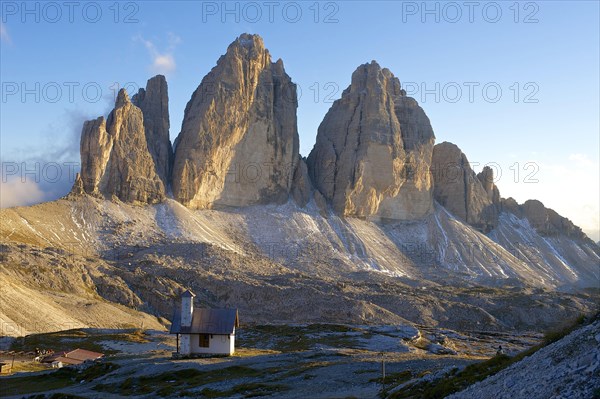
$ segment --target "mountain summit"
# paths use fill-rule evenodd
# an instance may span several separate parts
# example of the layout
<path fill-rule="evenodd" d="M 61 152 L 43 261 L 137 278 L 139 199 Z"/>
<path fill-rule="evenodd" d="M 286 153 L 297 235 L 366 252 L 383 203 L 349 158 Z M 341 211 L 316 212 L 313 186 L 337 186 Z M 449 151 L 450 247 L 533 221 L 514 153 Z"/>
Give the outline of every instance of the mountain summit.
<path fill-rule="evenodd" d="M 332 205 L 335 211 L 342 215 L 364 217 L 375 216 L 395 220 L 418 219 L 430 214 L 433 208 L 432 185 L 430 174 L 431 156 L 435 137 L 428 118 L 415 100 L 407 96 L 401 88 L 399 80 L 386 68 L 382 68 L 375 61 L 362 65 L 353 73 L 351 85 L 342 93 L 342 97 L 334 103 L 319 127 L 316 143 L 308 158 L 310 174 L 316 187 Z"/>
<path fill-rule="evenodd" d="M 181 132 L 177 138 L 173 171 L 173 191 L 175 198 L 190 208 L 211 208 L 217 206 L 240 206 L 287 202 L 293 187 L 294 175 L 300 162 L 296 113 L 297 105 L 296 86 L 285 72 L 282 60 L 271 62 L 271 56 L 258 35 L 243 34 L 228 47 L 226 54 L 221 57 L 193 94 L 186 107 Z"/>
<path fill-rule="evenodd" d="M 153 139 L 147 137 L 148 133 L 145 126 L 143 111 L 131 102 L 125 90 L 121 89 L 118 93 L 114 108 L 106 120 L 102 117 L 84 123 L 80 145 L 81 159 L 81 175 L 74 188 L 79 191 L 81 182 L 85 193 L 110 199 L 114 197 L 126 202 L 153 203 L 161 202 L 165 197 L 165 191 L 166 181 L 161 179 L 157 166 L 148 146 L 148 142 L 157 143 Z"/>
<path fill-rule="evenodd" d="M 340 99 L 334 102 L 319 127 L 315 146 L 306 161 L 299 156 L 296 88 L 280 60 L 273 62 L 260 36 L 244 34 L 232 42 L 194 92 L 185 110 L 181 131 L 171 149 L 167 82 L 163 76 L 153 77 L 132 99 L 121 89 L 110 115 L 83 123 L 81 142 L 82 167 L 71 194 L 63 199 L 34 206 L 0 210 L 0 298 L 0 334 L 11 335 L 51 330 L 64 326 L 120 327 L 134 320 L 157 326 L 156 315 L 170 317 L 175 294 L 190 288 L 210 307 L 238 307 L 248 322 L 320 322 L 400 324 L 410 322 L 425 325 L 475 330 L 532 329 L 596 308 L 599 280 L 600 249 L 574 224 L 534 199 L 519 205 L 513 198 L 502 199 L 490 167 L 476 174 L 459 146 L 449 143 L 434 144 L 435 136 L 429 119 L 414 99 L 408 97 L 391 71 L 373 62 L 358 66 Z M 18 326 L 18 330 L 2 331 L 3 326 Z"/>

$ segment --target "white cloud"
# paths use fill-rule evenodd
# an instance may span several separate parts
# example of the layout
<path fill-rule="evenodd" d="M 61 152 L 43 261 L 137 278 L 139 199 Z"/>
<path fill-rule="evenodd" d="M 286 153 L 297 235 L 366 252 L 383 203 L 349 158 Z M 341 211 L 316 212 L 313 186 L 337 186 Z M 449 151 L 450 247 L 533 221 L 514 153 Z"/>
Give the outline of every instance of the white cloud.
<path fill-rule="evenodd" d="M 152 59 L 152 63 L 150 68 L 154 73 L 167 74 L 173 72 L 176 68 L 176 62 L 173 54 L 176 47 L 181 41 L 179 37 L 171 33 L 168 33 L 168 46 L 164 51 L 160 51 L 154 42 L 145 39 L 141 36 L 137 36 L 133 39 L 143 43 Z"/>
<path fill-rule="evenodd" d="M 586 154 L 576 153 L 569 155 L 568 159 L 574 163 L 579 167 L 592 168 L 596 168 L 596 171 L 598 168 L 598 163 L 591 160 L 589 158 Z"/>
<path fill-rule="evenodd" d="M 5 24 L 2 22 L 0 22 L 0 41 L 4 42 L 8 44 L 12 44 L 12 40 L 9 34 Z"/>
<path fill-rule="evenodd" d="M 5 181 L 0 181 L 0 208 L 7 208 L 17 206 L 22 206 L 29 205 L 41 202 L 45 199 L 45 193 L 40 188 L 36 182 L 28 180 L 21 180 L 19 177 Z"/>

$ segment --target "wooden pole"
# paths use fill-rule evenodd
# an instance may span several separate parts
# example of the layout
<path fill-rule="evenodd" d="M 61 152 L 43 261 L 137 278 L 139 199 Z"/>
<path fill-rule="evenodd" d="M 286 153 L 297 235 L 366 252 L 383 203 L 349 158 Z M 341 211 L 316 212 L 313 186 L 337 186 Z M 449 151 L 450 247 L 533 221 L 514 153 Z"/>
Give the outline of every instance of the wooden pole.
<path fill-rule="evenodd" d="M 381 353 L 382 357 L 381 363 L 382 377 L 382 391 L 385 392 L 385 364 L 384 355 L 385 354 Z"/>

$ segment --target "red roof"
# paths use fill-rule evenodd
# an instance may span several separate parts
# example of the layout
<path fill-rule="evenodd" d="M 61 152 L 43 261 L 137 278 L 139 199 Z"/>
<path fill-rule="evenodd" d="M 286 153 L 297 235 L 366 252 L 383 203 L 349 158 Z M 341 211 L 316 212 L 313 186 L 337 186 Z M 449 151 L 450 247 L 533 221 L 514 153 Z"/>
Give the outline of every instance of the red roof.
<path fill-rule="evenodd" d="M 65 357 L 72 359 L 84 361 L 89 360 L 95 360 L 104 356 L 102 353 L 95 352 L 82 349 L 76 349 L 67 353 L 66 352 Z"/>
<path fill-rule="evenodd" d="M 104 356 L 104 354 L 96 352 L 85 350 L 80 348 L 67 352 L 61 352 L 55 353 L 51 356 L 43 358 L 43 362 L 49 362 L 60 361 L 64 363 L 73 364 L 80 364 L 86 361 L 91 360 L 95 360 L 100 358 Z"/>

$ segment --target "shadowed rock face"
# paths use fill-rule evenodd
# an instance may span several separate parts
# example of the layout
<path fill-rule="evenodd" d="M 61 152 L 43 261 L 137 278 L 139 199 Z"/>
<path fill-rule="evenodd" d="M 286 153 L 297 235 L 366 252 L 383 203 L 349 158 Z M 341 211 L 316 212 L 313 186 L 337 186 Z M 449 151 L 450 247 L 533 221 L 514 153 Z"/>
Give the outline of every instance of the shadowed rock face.
<path fill-rule="evenodd" d="M 146 89 L 139 89 L 138 93 L 132 97 L 132 103 L 139 107 L 143 113 L 145 134 L 147 146 L 155 164 L 156 171 L 165 186 L 168 186 L 173 158 L 173 152 L 169 134 L 170 121 L 169 123 L 168 90 L 166 79 L 163 75 L 157 75 L 147 81 Z"/>
<path fill-rule="evenodd" d="M 432 211 L 432 183 L 429 171 L 433 146 L 435 137 L 428 118 L 414 99 L 405 96 L 398 79 L 387 69 L 383 69 L 374 61 L 369 64 L 362 65 L 352 74 L 352 83 L 330 109 L 318 129 L 317 141 L 308 158 L 309 173 L 315 186 L 339 214 L 346 216 L 368 217 L 373 216 L 388 219 L 419 219 Z"/>
<path fill-rule="evenodd" d="M 529 200 L 520 205 L 512 198 L 502 199 L 502 210 L 513 214 L 522 219 L 526 218 L 530 224 L 540 235 L 550 237 L 562 235 L 589 243 L 593 243 L 578 226 L 574 225 L 572 221 L 560 215 L 552 209 L 545 207 L 543 203 L 537 200 Z"/>
<path fill-rule="evenodd" d="M 226 54 L 222 56 L 194 93 L 186 108 L 181 132 L 177 138 L 172 183 L 174 197 L 189 208 L 211 208 L 217 206 L 243 206 L 272 203 L 285 203 L 289 198 L 300 157 L 296 115 L 297 103 L 296 86 L 285 72 L 282 61 L 272 62 L 260 36 L 243 34 L 228 47 Z M 300 190 L 301 202 L 306 202 L 304 191 Z"/>
<path fill-rule="evenodd" d="M 444 142 L 434 146 L 431 168 L 434 180 L 434 199 L 443 206 L 455 216 L 484 232 L 488 232 L 497 225 L 500 208 L 500 193 L 494 183 L 493 169 L 485 167 L 480 174 L 476 175 L 471 168 L 466 156 L 455 144 Z"/>
<path fill-rule="evenodd" d="M 118 94 L 115 107 L 106 120 L 102 117 L 84 123 L 80 147 L 82 164 L 81 173 L 81 181 L 76 184 L 77 191 L 81 191 L 81 185 L 86 193 L 107 198 L 115 197 L 126 202 L 157 203 L 163 200 L 165 196 L 165 186 L 157 173 L 154 161 L 148 149 L 143 114 L 139 108 L 132 104 L 125 90 L 121 89 Z"/>

